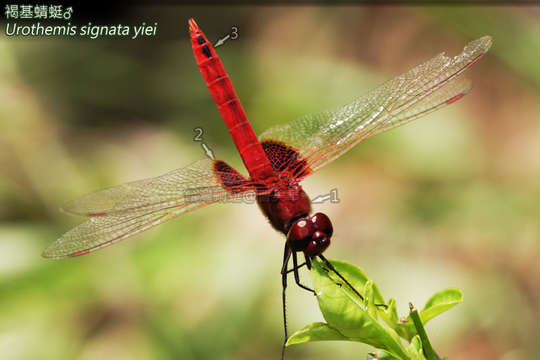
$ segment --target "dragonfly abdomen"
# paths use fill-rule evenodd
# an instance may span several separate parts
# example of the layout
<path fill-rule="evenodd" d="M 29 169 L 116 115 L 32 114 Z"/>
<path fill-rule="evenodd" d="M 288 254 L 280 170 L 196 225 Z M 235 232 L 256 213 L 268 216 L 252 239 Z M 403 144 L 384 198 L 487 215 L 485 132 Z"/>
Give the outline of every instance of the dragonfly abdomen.
<path fill-rule="evenodd" d="M 197 64 L 222 117 L 225 122 L 233 140 L 252 179 L 257 180 L 262 180 L 272 177 L 274 174 L 272 167 L 261 145 L 251 127 L 248 121 L 243 108 L 235 92 L 232 84 L 221 61 L 215 51 L 213 47 L 192 18 L 189 23 L 192 47 Z"/>

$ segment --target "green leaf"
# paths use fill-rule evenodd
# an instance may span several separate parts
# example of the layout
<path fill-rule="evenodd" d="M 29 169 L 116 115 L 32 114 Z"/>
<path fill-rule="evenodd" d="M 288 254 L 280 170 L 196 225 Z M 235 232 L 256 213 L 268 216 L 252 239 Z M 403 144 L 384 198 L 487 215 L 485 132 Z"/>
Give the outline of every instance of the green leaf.
<path fill-rule="evenodd" d="M 400 336 L 409 342 L 411 341 L 413 337 L 417 334 L 412 320 L 408 317 L 398 323 L 399 331 L 396 331 L 399 335 Z"/>
<path fill-rule="evenodd" d="M 312 276 L 314 286 L 321 311 L 329 326 L 335 329 L 341 334 L 352 340 L 362 342 L 387 351 L 398 359 L 409 359 L 405 349 L 395 331 L 379 323 L 376 317 L 372 316 L 368 310 L 368 305 L 362 301 L 336 276 L 331 272 L 319 261 L 313 261 Z M 374 295 L 370 297 L 382 304 L 382 296 L 373 283 L 369 284 L 366 276 L 358 269 L 349 264 L 332 260 L 332 264 L 341 275 L 354 286 L 356 290 L 367 290 Z"/>
<path fill-rule="evenodd" d="M 356 290 L 360 291 L 364 289 L 367 281 L 370 280 L 361 269 L 351 264 L 342 261 L 332 260 L 331 263 L 340 273 Z M 385 302 L 376 284 L 373 284 L 373 296 L 375 303 L 380 304 L 384 304 Z M 336 283 L 343 283 L 332 271 L 326 274 L 336 281 Z M 324 264 L 318 262 L 322 265 Z"/>
<path fill-rule="evenodd" d="M 450 309 L 463 301 L 463 294 L 459 289 L 453 288 L 443 290 L 433 295 L 426 303 L 423 310 L 419 314 L 423 325 L 438 315 Z M 404 337 L 407 341 L 411 341 L 412 337 L 417 334 L 416 330 L 410 316 L 408 316 L 405 322 L 398 323 L 401 331 L 396 330 L 400 336 Z"/>
<path fill-rule="evenodd" d="M 432 296 L 426 303 L 423 310 L 419 313 L 423 324 L 427 323 L 430 320 L 436 316 L 450 309 L 463 301 L 463 293 L 459 289 L 455 288 L 451 288 L 439 292 Z"/>
<path fill-rule="evenodd" d="M 422 343 L 419 336 L 417 335 L 413 337 L 411 342 L 407 348 L 407 351 L 413 360 L 426 360 L 425 356 L 424 356 L 422 347 Z"/>
<path fill-rule="evenodd" d="M 386 309 L 382 309 L 382 311 L 379 311 L 379 315 L 385 322 L 389 326 L 401 337 L 409 341 L 414 335 L 414 325 L 411 329 L 407 326 L 404 326 L 400 320 L 397 312 L 397 308 L 395 299 L 391 298 L 388 302 Z"/>
<path fill-rule="evenodd" d="M 367 310 L 370 316 L 374 318 L 374 319 L 378 319 L 378 311 L 375 305 L 373 290 L 374 284 L 372 280 L 368 280 L 365 284 L 364 290 L 363 294 L 364 292 L 365 301 L 367 301 Z"/>
<path fill-rule="evenodd" d="M 318 323 L 313 323 L 294 333 L 287 341 L 286 346 L 303 343 L 315 341 L 336 340 L 350 340 L 349 338 L 343 335 L 336 330 L 325 323 L 317 322 Z"/>
<path fill-rule="evenodd" d="M 377 350 L 376 352 L 370 353 L 368 355 L 366 359 L 367 360 L 396 360 L 396 358 L 389 353 L 383 350 Z"/>

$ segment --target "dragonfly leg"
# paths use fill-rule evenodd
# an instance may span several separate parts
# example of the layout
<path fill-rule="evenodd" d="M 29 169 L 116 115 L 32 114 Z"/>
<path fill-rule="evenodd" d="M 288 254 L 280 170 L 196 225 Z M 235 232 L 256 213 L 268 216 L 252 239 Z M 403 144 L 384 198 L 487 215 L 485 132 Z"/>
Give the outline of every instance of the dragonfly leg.
<path fill-rule="evenodd" d="M 304 253 L 305 261 L 305 262 L 297 266 L 297 269 L 299 269 L 304 266 L 307 266 L 308 269 L 311 270 L 311 259 L 307 256 Z M 287 269 L 287 273 L 293 272 L 295 269 L 293 268 L 288 270 Z"/>
<path fill-rule="evenodd" d="M 304 254 L 305 260 L 306 265 L 309 270 L 311 270 L 311 261 L 310 257 Z"/>
<path fill-rule="evenodd" d="M 288 270 L 287 269 L 288 265 L 292 252 L 288 245 L 286 244 L 285 246 L 283 260 L 283 264 L 281 270 L 282 280 L 282 284 L 283 290 L 285 290 L 287 286 L 287 273 L 293 270 L 294 269 Z"/>
<path fill-rule="evenodd" d="M 307 265 L 307 263 L 305 262 L 303 263 L 299 265 L 298 265 L 297 269 L 303 268 L 302 267 Z M 294 268 L 287 270 L 287 273 L 293 272 L 296 269 Z"/>
<path fill-rule="evenodd" d="M 350 289 L 352 289 L 355 294 L 363 301 L 364 297 L 348 282 L 322 254 L 319 254 L 318 256 L 328 268 L 336 274 L 342 280 L 348 285 Z"/>
<path fill-rule="evenodd" d="M 300 268 L 297 264 L 297 256 L 296 252 L 294 252 L 292 253 L 293 261 L 293 267 L 295 280 L 296 284 L 302 288 L 315 294 L 315 291 L 312 289 L 302 284 L 301 284 L 299 276 L 298 269 Z"/>
<path fill-rule="evenodd" d="M 318 256 L 328 268 L 332 271 L 349 286 L 358 297 L 363 301 L 364 297 L 347 281 L 323 255 L 318 255 Z M 385 304 L 375 304 L 376 307 L 382 307 L 386 309 L 389 307 Z"/>
<path fill-rule="evenodd" d="M 286 308 L 286 298 L 287 276 L 288 272 L 287 269 L 290 258 L 292 252 L 287 243 L 286 242 L 284 250 L 283 263 L 281 271 L 282 279 L 282 310 L 283 314 L 284 334 L 284 340 L 281 353 L 281 359 L 284 360 L 285 349 L 285 345 L 288 339 L 287 325 Z"/>

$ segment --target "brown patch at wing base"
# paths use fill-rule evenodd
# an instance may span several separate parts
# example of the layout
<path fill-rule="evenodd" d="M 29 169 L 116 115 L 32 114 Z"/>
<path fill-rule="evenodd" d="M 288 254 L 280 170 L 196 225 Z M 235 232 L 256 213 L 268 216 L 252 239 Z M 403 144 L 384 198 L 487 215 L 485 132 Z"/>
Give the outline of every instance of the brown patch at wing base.
<path fill-rule="evenodd" d="M 262 147 L 271 163 L 274 171 L 279 173 L 286 170 L 295 178 L 302 178 L 308 175 L 312 171 L 308 168 L 306 160 L 300 158 L 300 154 L 295 149 L 280 142 L 271 140 L 266 140 L 261 143 Z"/>
<path fill-rule="evenodd" d="M 215 160 L 213 168 L 214 172 L 220 181 L 223 187 L 227 190 L 232 194 L 236 194 L 241 193 L 247 190 L 246 186 L 249 181 L 243 176 L 233 168 L 225 162 L 220 160 Z"/>

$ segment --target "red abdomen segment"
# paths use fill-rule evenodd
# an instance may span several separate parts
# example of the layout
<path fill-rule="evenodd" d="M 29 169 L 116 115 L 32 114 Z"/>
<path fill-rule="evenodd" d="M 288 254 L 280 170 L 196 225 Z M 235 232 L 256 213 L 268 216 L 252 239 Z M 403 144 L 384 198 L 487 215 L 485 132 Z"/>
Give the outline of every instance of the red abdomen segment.
<path fill-rule="evenodd" d="M 189 19 L 189 24 L 190 34 L 193 51 L 198 66 L 211 94 L 239 152 L 246 167 L 250 175 L 253 180 L 262 180 L 267 178 L 273 176 L 273 169 L 260 143 L 254 133 L 247 119 L 243 109 L 237 97 L 231 82 L 227 74 L 221 61 L 217 55 L 213 47 L 199 28 L 193 19 Z"/>

